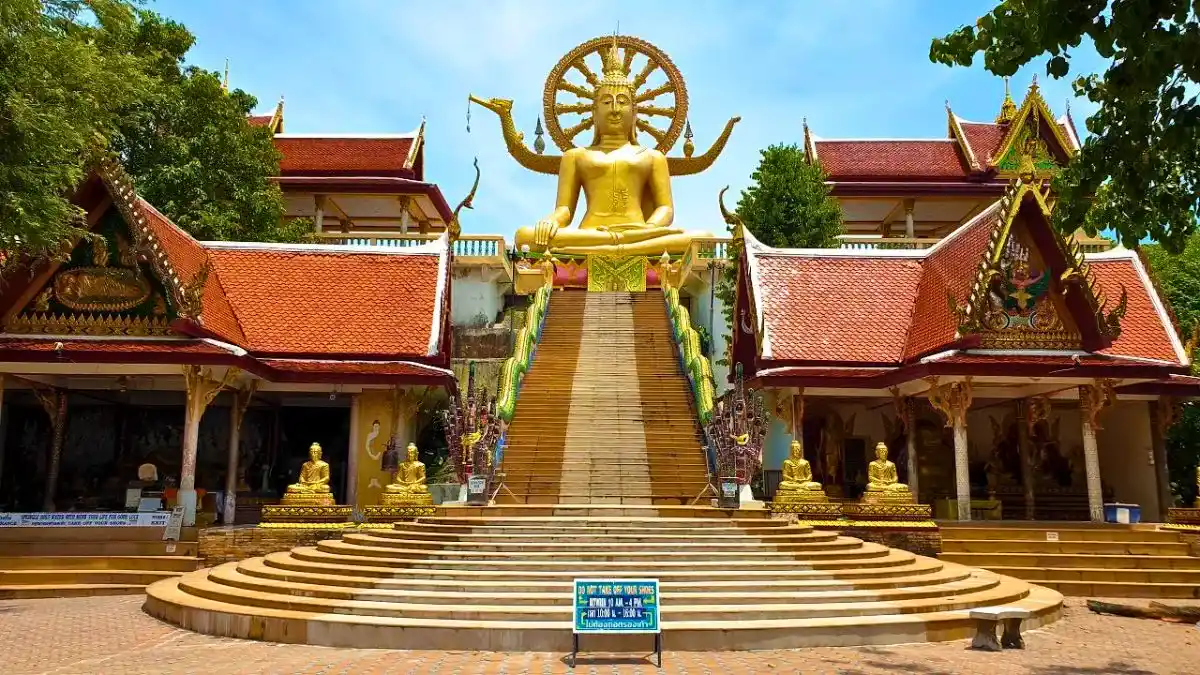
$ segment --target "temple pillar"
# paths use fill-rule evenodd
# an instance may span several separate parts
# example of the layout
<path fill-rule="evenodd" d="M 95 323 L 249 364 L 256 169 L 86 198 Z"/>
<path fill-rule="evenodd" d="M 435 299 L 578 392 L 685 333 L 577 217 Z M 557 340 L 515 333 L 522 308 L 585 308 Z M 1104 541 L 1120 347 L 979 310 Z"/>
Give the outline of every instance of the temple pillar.
<path fill-rule="evenodd" d="M 1016 405 L 1016 418 L 1018 438 L 1018 450 L 1021 466 L 1022 482 L 1024 498 L 1024 516 L 1026 520 L 1035 520 L 1036 507 L 1034 486 L 1035 474 L 1031 443 L 1031 432 L 1038 421 L 1036 412 L 1037 406 L 1031 405 L 1032 401 L 1028 400 L 1017 400 Z"/>
<path fill-rule="evenodd" d="M 349 445 L 347 458 L 346 483 L 344 490 L 345 498 L 344 503 L 352 505 L 357 504 L 359 448 L 362 436 L 359 430 L 361 415 L 361 393 L 351 394 Z"/>
<path fill-rule="evenodd" d="M 1082 428 L 1082 437 L 1090 519 L 1094 522 L 1104 522 L 1102 483 L 1101 482 L 1096 433 L 1100 428 L 1098 421 L 1099 413 L 1115 399 L 1110 383 L 1098 380 L 1096 385 L 1084 385 L 1079 388 Z"/>
<path fill-rule="evenodd" d="M 904 199 L 905 219 L 905 236 L 910 239 L 915 238 L 914 212 L 915 206 L 915 199 Z"/>
<path fill-rule="evenodd" d="M 235 523 L 236 497 L 238 482 L 240 450 L 240 432 L 246 411 L 257 387 L 257 380 L 250 380 L 243 389 L 235 390 L 230 408 L 230 430 L 226 479 L 225 486 L 225 498 L 223 506 L 223 523 L 227 525 Z"/>
<path fill-rule="evenodd" d="M 55 510 L 55 502 L 65 431 L 67 412 L 67 392 L 61 389 L 36 387 L 33 391 L 50 419 L 52 427 L 52 439 L 47 464 L 47 471 L 42 510 L 47 512 Z"/>
<path fill-rule="evenodd" d="M 239 371 L 235 368 L 229 368 L 223 380 L 219 382 L 211 379 L 209 369 L 193 365 L 183 366 L 183 372 L 186 390 L 186 402 L 180 480 L 178 490 L 177 504 L 184 507 L 183 526 L 195 526 L 197 503 L 195 487 L 195 475 L 198 445 L 198 430 L 204 411 L 220 391 L 232 381 Z"/>
<path fill-rule="evenodd" d="M 969 474 L 967 415 L 972 399 L 972 390 L 970 378 L 960 381 L 943 384 L 939 384 L 936 377 L 930 377 L 929 402 L 947 419 L 947 425 L 953 429 L 955 460 L 956 490 L 956 501 L 958 521 L 971 521 L 971 500 Z"/>
<path fill-rule="evenodd" d="M 1181 411 L 1179 402 L 1171 397 L 1163 396 L 1157 400 L 1149 403 L 1151 422 L 1152 456 L 1155 466 L 1156 489 L 1158 497 L 1158 522 L 1164 522 L 1167 510 L 1173 503 L 1169 479 L 1166 440 L 1170 429 L 1179 418 Z"/>
<path fill-rule="evenodd" d="M 915 402 L 911 397 L 904 397 L 902 405 L 902 421 L 905 432 L 907 463 L 907 479 L 910 490 L 916 500 L 920 503 L 919 482 L 919 464 L 917 454 L 916 432 L 915 425 L 916 421 Z"/>
<path fill-rule="evenodd" d="M 4 407 L 3 407 L 6 379 L 4 374 L 0 372 L 0 483 L 2 483 L 3 471 L 5 461 L 6 449 L 5 437 L 6 425 L 6 421 L 4 417 Z"/>
<path fill-rule="evenodd" d="M 314 195 L 314 231 L 319 235 L 323 230 L 323 224 L 326 196 L 324 195 Z"/>

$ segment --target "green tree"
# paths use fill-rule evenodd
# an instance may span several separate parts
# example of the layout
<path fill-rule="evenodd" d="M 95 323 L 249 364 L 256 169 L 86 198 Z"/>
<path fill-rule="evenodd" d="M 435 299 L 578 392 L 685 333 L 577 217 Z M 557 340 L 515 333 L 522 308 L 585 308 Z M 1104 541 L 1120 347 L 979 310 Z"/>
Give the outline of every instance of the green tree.
<path fill-rule="evenodd" d="M 1200 319 L 1200 234 L 1195 234 L 1188 238 L 1182 252 L 1173 255 L 1158 244 L 1153 244 L 1142 247 L 1157 286 L 1169 302 L 1175 315 L 1177 324 L 1184 333 L 1190 332 Z M 1174 496 L 1189 504 L 1196 498 L 1195 468 L 1200 462 L 1200 406 L 1193 402 L 1186 402 L 1183 407 L 1183 414 L 1168 436 L 1167 443 L 1169 478 Z M 1198 369 L 1193 363 L 1193 372 Z"/>
<path fill-rule="evenodd" d="M 796 145 L 773 144 L 761 152 L 760 164 L 751 175 L 752 185 L 741 192 L 737 210 L 747 229 L 760 241 L 769 246 L 787 248 L 821 248 L 838 246 L 838 237 L 843 231 L 841 206 L 829 193 L 826 174 L 818 162 L 809 163 L 803 150 Z M 738 250 L 731 245 L 726 252 L 729 259 L 717 284 L 717 295 L 723 302 L 727 333 L 731 331 L 736 291 Z M 730 359 L 727 353 L 718 363 L 729 365 Z"/>
<path fill-rule="evenodd" d="M 1124 244 L 1131 247 L 1150 236 L 1171 251 L 1181 250 L 1196 227 L 1200 204 L 1200 113 L 1196 93 L 1200 78 L 1200 5 L 1192 0 L 1005 0 L 975 23 L 932 42 L 930 57 L 936 63 L 969 66 L 977 53 L 982 53 L 987 71 L 1006 77 L 1033 60 L 1047 54 L 1046 73 L 1058 79 L 1071 73 L 1071 55 L 1086 39 L 1109 64 L 1104 74 L 1084 73 L 1074 79 L 1074 90 L 1100 107 L 1085 123 L 1090 134 L 1082 149 L 1054 182 L 1060 201 L 1055 211 L 1056 224 L 1065 232 L 1084 222 L 1090 234 L 1107 226 L 1118 231 Z"/>
<path fill-rule="evenodd" d="M 122 36 L 134 31 L 139 18 L 130 4 L 120 0 L 5 0 L 0 6 L 0 249 L 39 255 L 59 255 L 71 236 L 78 233 L 79 210 L 70 204 L 69 195 L 84 177 L 87 164 L 108 150 L 108 140 L 115 134 L 121 111 L 145 95 L 151 83 L 139 58 L 119 48 Z"/>
<path fill-rule="evenodd" d="M 294 240 L 302 236 L 304 222 L 282 223 L 283 195 L 269 179 L 278 173 L 278 154 L 267 130 L 249 126 L 247 116 L 257 102 L 242 90 L 226 94 L 215 74 L 183 66 L 183 58 L 195 39 L 182 25 L 141 8 L 132 0 L 5 0 L 0 5 L 0 250 L 18 250 L 31 255 L 62 255 L 64 243 L 78 233 L 79 210 L 68 201 L 73 190 L 99 158 L 114 151 L 128 169 L 143 196 L 196 237 L 208 239 Z"/>

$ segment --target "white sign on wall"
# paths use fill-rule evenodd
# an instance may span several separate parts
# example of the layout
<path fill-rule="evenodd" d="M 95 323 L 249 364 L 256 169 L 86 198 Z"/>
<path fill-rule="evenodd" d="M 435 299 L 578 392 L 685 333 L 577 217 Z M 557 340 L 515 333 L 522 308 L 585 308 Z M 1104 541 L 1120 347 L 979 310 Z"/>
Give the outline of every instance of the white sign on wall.
<path fill-rule="evenodd" d="M 0 513 L 0 527 L 166 527 L 171 514 L 164 512 L 145 513 L 105 512 L 52 512 L 50 513 Z"/>

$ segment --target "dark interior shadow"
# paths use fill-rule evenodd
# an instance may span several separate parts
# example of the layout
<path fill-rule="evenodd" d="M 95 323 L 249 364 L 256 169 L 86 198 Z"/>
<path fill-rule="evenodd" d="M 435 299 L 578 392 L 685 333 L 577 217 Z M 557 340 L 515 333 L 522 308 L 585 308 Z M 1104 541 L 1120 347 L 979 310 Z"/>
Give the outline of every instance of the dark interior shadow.
<path fill-rule="evenodd" d="M 648 665 L 652 667 L 658 666 L 653 652 L 645 656 L 629 656 L 613 655 L 585 656 L 581 655 L 576 657 L 575 667 L 600 666 L 612 665 L 617 666 L 623 666 Z M 567 655 L 562 657 L 560 661 L 569 667 L 571 666 L 571 657 Z"/>

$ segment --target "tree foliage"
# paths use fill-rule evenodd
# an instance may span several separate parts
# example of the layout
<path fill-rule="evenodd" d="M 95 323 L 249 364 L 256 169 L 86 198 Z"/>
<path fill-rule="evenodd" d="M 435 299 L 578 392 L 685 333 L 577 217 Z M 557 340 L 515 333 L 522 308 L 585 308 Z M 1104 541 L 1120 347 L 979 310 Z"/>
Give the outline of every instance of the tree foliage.
<path fill-rule="evenodd" d="M 1073 81 L 1075 91 L 1100 107 L 1085 123 L 1090 134 L 1082 149 L 1054 183 L 1060 199 L 1054 218 L 1064 232 L 1084 223 L 1090 233 L 1110 226 L 1131 247 L 1149 236 L 1171 251 L 1181 250 L 1196 227 L 1200 206 L 1200 107 L 1196 101 L 1200 75 L 1200 4 L 1190 0 L 1005 0 L 971 26 L 966 26 L 932 43 L 930 58 L 936 62 L 969 66 L 978 52 L 983 54 L 985 68 L 996 75 L 1007 76 L 1038 57 L 1047 56 L 1046 72 L 1057 79 L 1070 75 L 1072 54 L 1086 39 L 1109 64 L 1104 74 L 1084 73 Z"/>
<path fill-rule="evenodd" d="M 1161 246 L 1152 244 L 1142 247 L 1159 290 L 1171 305 L 1177 324 L 1185 334 L 1193 330 L 1200 318 L 1200 233 L 1188 238 L 1182 252 L 1173 255 Z M 1184 504 L 1196 499 L 1195 468 L 1200 462 L 1200 405 L 1194 402 L 1186 402 L 1182 417 L 1172 429 L 1167 440 L 1169 478 L 1173 492 Z"/>
<path fill-rule="evenodd" d="M 803 150 L 796 145 L 775 144 L 762 151 L 759 165 L 751 175 L 752 185 L 741 193 L 737 210 L 747 229 L 760 241 L 769 246 L 785 248 L 821 248 L 838 246 L 838 237 L 843 230 L 841 206 L 830 194 L 826 183 L 827 175 L 818 162 L 809 163 Z M 730 261 L 724 266 L 716 291 L 723 304 L 727 330 L 731 330 L 735 300 L 738 251 L 731 245 L 727 251 Z M 729 365 L 728 355 L 718 363 Z"/>
<path fill-rule="evenodd" d="M 183 66 L 183 57 L 195 40 L 183 26 L 144 9 L 132 0 L 4 0 L 0 5 L 0 249 L 38 255 L 61 254 L 81 215 L 68 199 L 97 159 L 115 152 L 133 177 L 141 195 L 198 238 L 274 240 L 294 240 L 299 234 L 295 226 L 282 226 L 283 196 L 269 178 L 278 173 L 278 156 L 267 130 L 249 126 L 246 117 L 257 102 L 241 90 L 226 94 L 215 74 Z"/>

